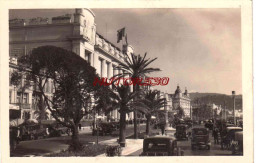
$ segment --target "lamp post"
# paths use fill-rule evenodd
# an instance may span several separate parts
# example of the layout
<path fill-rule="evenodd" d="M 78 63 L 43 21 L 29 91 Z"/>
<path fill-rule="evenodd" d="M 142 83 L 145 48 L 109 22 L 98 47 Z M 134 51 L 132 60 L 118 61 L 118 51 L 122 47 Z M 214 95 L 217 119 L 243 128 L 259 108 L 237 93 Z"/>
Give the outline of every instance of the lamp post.
<path fill-rule="evenodd" d="M 222 112 L 224 121 L 226 121 L 226 101 L 224 101 L 223 111 Z"/>
<path fill-rule="evenodd" d="M 236 121 L 235 112 L 235 91 L 232 91 L 233 105 L 233 117 L 234 125 L 236 125 Z"/>

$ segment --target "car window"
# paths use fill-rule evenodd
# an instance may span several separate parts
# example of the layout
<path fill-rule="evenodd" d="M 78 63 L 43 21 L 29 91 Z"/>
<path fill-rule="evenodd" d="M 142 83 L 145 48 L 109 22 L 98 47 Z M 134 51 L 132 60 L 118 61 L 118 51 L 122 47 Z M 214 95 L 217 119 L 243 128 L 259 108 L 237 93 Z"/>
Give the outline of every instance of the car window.
<path fill-rule="evenodd" d="M 169 142 L 167 141 L 158 141 L 160 142 L 155 141 L 151 142 L 153 141 L 149 142 L 147 142 L 146 147 L 148 152 L 149 151 L 154 151 L 163 152 L 167 152 Z"/>
<path fill-rule="evenodd" d="M 207 130 L 194 130 L 194 134 L 197 135 L 206 135 L 207 134 Z"/>
<path fill-rule="evenodd" d="M 155 151 L 153 150 L 160 151 L 167 149 L 167 144 L 163 143 L 158 144 L 156 143 L 149 143 L 148 148 L 148 150 L 152 150 Z"/>

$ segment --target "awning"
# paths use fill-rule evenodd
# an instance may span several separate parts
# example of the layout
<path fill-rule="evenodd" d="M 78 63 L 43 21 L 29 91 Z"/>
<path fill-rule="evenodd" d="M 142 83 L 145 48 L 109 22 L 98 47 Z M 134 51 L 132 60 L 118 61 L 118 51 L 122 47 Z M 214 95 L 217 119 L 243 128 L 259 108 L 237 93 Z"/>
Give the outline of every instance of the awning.
<path fill-rule="evenodd" d="M 9 105 L 9 109 L 12 110 L 19 110 L 19 106 L 18 105 L 10 104 Z"/>
<path fill-rule="evenodd" d="M 15 120 L 11 120 L 9 123 L 10 126 L 16 127 L 23 123 L 24 123 L 24 119 L 13 119 Z"/>

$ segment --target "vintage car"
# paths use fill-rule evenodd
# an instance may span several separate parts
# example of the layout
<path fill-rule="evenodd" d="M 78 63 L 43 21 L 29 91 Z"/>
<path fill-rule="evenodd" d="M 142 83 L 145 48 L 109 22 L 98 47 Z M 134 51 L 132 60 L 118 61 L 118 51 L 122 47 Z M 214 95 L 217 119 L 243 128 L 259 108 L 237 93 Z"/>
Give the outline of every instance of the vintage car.
<path fill-rule="evenodd" d="M 241 131 L 242 131 L 244 130 L 240 127 L 227 127 L 225 131 L 224 129 L 224 133 L 222 133 L 221 142 L 221 146 L 222 150 L 224 148 L 229 149 L 231 147 L 231 143 L 235 138 L 235 133 Z"/>
<path fill-rule="evenodd" d="M 102 136 L 107 135 L 107 134 L 111 135 L 113 131 L 116 131 L 118 126 L 113 124 L 114 123 L 106 122 L 102 122 L 98 124 L 98 128 L 93 128 L 92 131 L 92 135 L 97 135 L 97 133 Z"/>
<path fill-rule="evenodd" d="M 70 136 L 71 132 L 71 130 L 69 128 L 62 125 L 58 123 L 53 123 L 55 124 L 48 125 L 47 129 L 48 127 L 49 136 L 52 137 L 58 137 L 63 135 L 67 135 Z"/>
<path fill-rule="evenodd" d="M 208 148 L 206 149 L 210 150 L 211 144 L 209 137 L 209 133 L 208 129 L 204 128 L 193 128 L 192 131 L 191 145 L 191 149 L 194 150 L 196 147 L 201 148 Z"/>
<path fill-rule="evenodd" d="M 235 137 L 231 144 L 232 154 L 235 155 L 243 155 L 243 131 L 237 131 L 239 132 L 235 132 Z"/>
<path fill-rule="evenodd" d="M 44 138 L 48 136 L 47 131 L 46 133 L 46 128 L 42 127 L 41 128 L 39 124 L 34 124 L 30 125 L 24 125 L 20 126 L 22 131 L 21 131 L 20 135 L 21 133 L 21 140 L 35 140 L 39 138 Z"/>
<path fill-rule="evenodd" d="M 143 151 L 140 156 L 182 156 L 184 155 L 184 151 L 180 151 L 182 150 L 177 146 L 177 141 L 176 139 L 172 137 L 162 136 L 152 136 L 154 137 L 149 137 L 144 139 L 143 144 Z"/>
<path fill-rule="evenodd" d="M 180 124 L 182 125 L 178 125 L 176 126 L 176 130 L 175 137 L 179 140 L 184 139 L 188 140 L 188 135 L 189 137 L 187 130 L 188 126 L 187 128 L 187 125 Z"/>

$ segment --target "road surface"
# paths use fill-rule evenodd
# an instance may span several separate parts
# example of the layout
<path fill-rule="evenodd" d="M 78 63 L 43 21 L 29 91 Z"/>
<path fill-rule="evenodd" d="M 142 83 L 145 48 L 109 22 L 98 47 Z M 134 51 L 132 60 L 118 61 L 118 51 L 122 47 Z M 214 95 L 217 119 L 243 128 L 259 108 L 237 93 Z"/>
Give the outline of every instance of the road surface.
<path fill-rule="evenodd" d="M 214 138 L 212 136 L 211 131 L 210 134 L 211 148 L 210 150 L 204 149 L 199 149 L 191 150 L 191 140 L 182 140 L 177 142 L 178 147 L 180 147 L 182 151 L 183 149 L 184 151 L 184 155 L 187 156 L 223 156 L 232 155 L 232 152 L 228 150 L 221 150 L 221 148 L 220 144 L 214 144 Z M 130 154 L 129 156 L 138 156 L 142 153 L 143 149 L 141 149 L 137 151 Z"/>
<path fill-rule="evenodd" d="M 71 138 L 70 136 L 62 136 L 60 137 L 56 137 L 44 139 L 25 141 L 21 141 L 18 145 L 16 149 L 11 154 L 11 156 L 17 157 L 30 156 L 42 156 L 49 153 L 56 152 L 60 150 L 67 149 L 69 145 Z M 98 141 L 97 140 L 97 136 L 92 136 L 92 135 L 90 128 L 87 132 L 86 130 L 81 131 L 79 136 L 80 140 L 83 144 L 87 144 Z M 106 140 L 118 138 L 118 135 L 119 131 L 115 131 L 112 136 L 99 136 L 98 139 L 99 142 Z M 129 136 L 133 134 L 133 125 L 128 125 L 126 131 L 126 136 Z M 145 125 L 140 125 L 139 130 L 141 131 L 145 131 Z"/>

